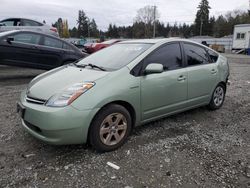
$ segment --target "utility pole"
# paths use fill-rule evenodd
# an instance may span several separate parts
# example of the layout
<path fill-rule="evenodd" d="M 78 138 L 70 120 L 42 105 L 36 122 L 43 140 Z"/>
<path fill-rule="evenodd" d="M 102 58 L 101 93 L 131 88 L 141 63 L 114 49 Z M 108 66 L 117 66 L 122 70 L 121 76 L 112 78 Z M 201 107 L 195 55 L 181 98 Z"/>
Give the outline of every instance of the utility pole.
<path fill-rule="evenodd" d="M 90 19 L 88 17 L 87 21 L 88 29 L 88 38 L 90 38 Z"/>
<path fill-rule="evenodd" d="M 153 38 L 155 38 L 156 32 L 156 6 L 153 6 L 154 12 L 153 10 L 154 17 L 153 30 Z"/>
<path fill-rule="evenodd" d="M 203 23 L 203 19 L 201 18 L 200 31 L 200 36 L 202 36 L 202 31 Z"/>

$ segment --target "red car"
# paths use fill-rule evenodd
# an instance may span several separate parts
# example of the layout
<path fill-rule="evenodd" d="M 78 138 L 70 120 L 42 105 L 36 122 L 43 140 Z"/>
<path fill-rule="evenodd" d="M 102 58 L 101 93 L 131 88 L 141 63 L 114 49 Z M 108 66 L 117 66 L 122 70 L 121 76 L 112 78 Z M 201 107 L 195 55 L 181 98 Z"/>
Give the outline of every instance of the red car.
<path fill-rule="evenodd" d="M 86 49 L 87 53 L 93 53 L 104 48 L 112 45 L 123 40 L 119 39 L 114 39 L 112 40 L 105 41 L 101 43 L 93 43 L 89 45 L 86 45 L 85 47 L 85 51 Z"/>

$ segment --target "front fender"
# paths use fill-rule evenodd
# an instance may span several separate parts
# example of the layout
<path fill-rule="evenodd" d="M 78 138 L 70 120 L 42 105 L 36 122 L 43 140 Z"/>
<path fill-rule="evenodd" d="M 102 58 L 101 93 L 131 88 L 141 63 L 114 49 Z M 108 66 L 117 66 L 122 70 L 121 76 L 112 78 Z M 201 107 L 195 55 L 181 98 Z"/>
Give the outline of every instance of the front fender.
<path fill-rule="evenodd" d="M 134 108 L 136 115 L 136 120 L 140 121 L 140 78 L 134 76 L 129 74 L 129 70 L 126 66 L 120 70 L 115 71 L 108 75 L 96 81 L 96 85 L 88 91 L 81 96 L 71 104 L 75 108 L 81 110 L 87 110 L 96 108 L 100 109 L 104 106 L 110 103 L 117 101 L 123 101 L 130 104 Z"/>

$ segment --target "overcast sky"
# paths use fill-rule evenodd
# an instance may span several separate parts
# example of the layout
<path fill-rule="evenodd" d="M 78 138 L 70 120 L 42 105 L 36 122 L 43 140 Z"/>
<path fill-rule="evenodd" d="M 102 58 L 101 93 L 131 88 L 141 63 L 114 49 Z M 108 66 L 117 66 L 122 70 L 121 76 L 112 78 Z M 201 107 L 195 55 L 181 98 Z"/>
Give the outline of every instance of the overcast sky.
<path fill-rule="evenodd" d="M 160 14 L 160 21 L 164 23 L 168 22 L 173 23 L 176 21 L 181 23 L 185 22 L 189 24 L 193 22 L 194 20 L 198 5 L 201 0 L 1 0 L 0 13 L 0 20 L 9 17 L 22 17 L 34 19 L 38 21 L 42 21 L 44 20 L 49 24 L 53 23 L 60 17 L 68 20 L 70 29 L 71 28 L 76 25 L 76 21 L 79 9 L 83 9 L 88 17 L 95 19 L 99 29 L 106 30 L 110 22 L 117 25 L 131 25 L 138 9 L 148 5 L 156 5 Z M 228 11 L 236 9 L 247 10 L 249 6 L 249 0 L 209 0 L 210 6 L 211 6 L 210 15 L 218 16 L 220 14 L 224 14 Z"/>

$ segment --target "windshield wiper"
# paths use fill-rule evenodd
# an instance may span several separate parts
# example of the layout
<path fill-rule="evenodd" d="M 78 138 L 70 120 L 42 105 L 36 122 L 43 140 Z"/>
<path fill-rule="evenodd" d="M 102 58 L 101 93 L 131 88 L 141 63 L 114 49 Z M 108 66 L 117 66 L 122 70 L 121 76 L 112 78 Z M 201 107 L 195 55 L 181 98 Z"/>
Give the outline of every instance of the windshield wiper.
<path fill-rule="evenodd" d="M 84 67 L 89 66 L 93 69 L 94 68 L 100 69 L 98 70 L 106 71 L 106 69 L 102 67 L 89 63 L 90 64 L 78 64 L 77 65 L 78 61 L 76 61 L 72 63 L 74 66 L 81 68 L 86 68 Z"/>
<path fill-rule="evenodd" d="M 105 68 L 89 63 L 91 64 L 87 64 L 86 66 L 90 66 L 92 68 L 96 68 L 103 71 L 106 71 L 106 69 L 103 69 Z"/>

